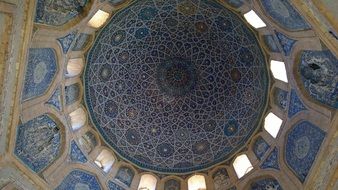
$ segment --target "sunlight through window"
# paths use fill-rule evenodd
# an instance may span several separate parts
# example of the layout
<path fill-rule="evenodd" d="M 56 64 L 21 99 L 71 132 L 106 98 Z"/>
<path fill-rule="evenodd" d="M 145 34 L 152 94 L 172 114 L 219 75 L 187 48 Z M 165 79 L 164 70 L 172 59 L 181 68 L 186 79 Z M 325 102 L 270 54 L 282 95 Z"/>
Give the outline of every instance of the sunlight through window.
<path fill-rule="evenodd" d="M 277 136 L 283 121 L 281 119 L 271 112 L 266 116 L 264 126 L 265 130 L 273 137 L 276 138 Z"/>
<path fill-rule="evenodd" d="M 249 13 L 244 14 L 244 16 L 248 23 L 254 27 L 255 28 L 259 28 L 266 27 L 266 25 L 260 17 L 252 10 L 248 12 Z"/>
<path fill-rule="evenodd" d="M 274 77 L 275 78 L 277 79 L 285 82 L 288 83 L 288 82 L 285 66 L 284 62 L 277 61 L 273 60 L 271 60 L 270 68 L 272 73 Z"/>
<path fill-rule="evenodd" d="M 89 20 L 88 25 L 89 26 L 90 26 L 94 28 L 99 28 L 107 21 L 109 17 L 109 13 L 106 12 L 101 10 L 98 10 L 93 17 Z"/>
<path fill-rule="evenodd" d="M 247 155 L 243 154 L 239 156 L 234 160 L 233 166 L 237 175 L 238 178 L 240 178 L 242 177 L 253 169 L 253 167 Z"/>

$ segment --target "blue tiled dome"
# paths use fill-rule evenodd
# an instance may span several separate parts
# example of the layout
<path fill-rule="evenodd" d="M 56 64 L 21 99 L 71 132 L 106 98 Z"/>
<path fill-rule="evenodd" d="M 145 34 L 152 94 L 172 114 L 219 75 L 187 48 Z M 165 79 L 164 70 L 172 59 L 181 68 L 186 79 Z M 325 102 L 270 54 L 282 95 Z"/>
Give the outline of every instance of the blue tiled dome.
<path fill-rule="evenodd" d="M 258 126 L 267 101 L 268 75 L 264 56 L 253 33 L 239 17 L 224 7 L 212 1 L 200 0 L 183 1 L 169 0 L 139 0 L 117 13 L 99 34 L 87 57 L 87 64 L 84 78 L 86 102 L 93 123 L 108 144 L 121 156 L 142 168 L 168 173 L 184 173 L 206 168 L 229 158 L 244 145 Z"/>

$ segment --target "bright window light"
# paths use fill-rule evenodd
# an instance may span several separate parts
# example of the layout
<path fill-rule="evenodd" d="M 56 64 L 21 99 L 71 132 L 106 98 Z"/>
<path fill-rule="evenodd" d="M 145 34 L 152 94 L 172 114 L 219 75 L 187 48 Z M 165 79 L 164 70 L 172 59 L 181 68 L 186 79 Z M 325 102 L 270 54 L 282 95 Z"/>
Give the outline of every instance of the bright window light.
<path fill-rule="evenodd" d="M 72 59 L 69 59 L 67 66 L 67 72 L 66 76 L 69 77 L 73 77 L 81 73 L 81 72 L 83 68 L 83 59 L 81 58 L 76 58 Z"/>
<path fill-rule="evenodd" d="M 255 28 L 259 28 L 266 27 L 266 25 L 260 17 L 252 10 L 248 12 L 249 13 L 244 14 L 244 16 L 248 23 L 254 27 Z"/>
<path fill-rule="evenodd" d="M 272 73 L 274 77 L 275 78 L 277 79 L 285 82 L 288 83 L 288 82 L 285 66 L 284 62 L 277 61 L 273 60 L 271 60 L 270 68 Z"/>
<path fill-rule="evenodd" d="M 205 177 L 202 175 L 195 175 L 191 177 L 190 177 L 188 181 L 188 190 L 206 190 L 206 184 Z"/>
<path fill-rule="evenodd" d="M 156 190 L 157 179 L 153 176 L 149 174 L 145 174 L 141 176 L 141 179 L 139 185 L 138 190 Z"/>
<path fill-rule="evenodd" d="M 71 124 L 72 128 L 74 131 L 79 129 L 83 126 L 85 125 L 86 121 L 87 118 L 86 113 L 83 108 L 78 108 L 78 109 L 74 111 L 69 114 L 71 120 Z"/>
<path fill-rule="evenodd" d="M 94 28 L 99 28 L 106 22 L 109 17 L 109 13 L 106 12 L 101 10 L 98 10 L 90 20 L 89 19 L 88 26 L 90 26 Z"/>
<path fill-rule="evenodd" d="M 112 166 L 115 160 L 115 159 L 112 153 L 106 150 L 102 150 L 100 154 L 99 154 L 94 162 L 105 172 L 108 173 Z"/>
<path fill-rule="evenodd" d="M 283 121 L 281 119 L 271 112 L 266 116 L 265 120 L 264 127 L 267 132 L 274 138 L 278 137 L 277 136 Z"/>
<path fill-rule="evenodd" d="M 242 177 L 253 169 L 253 167 L 249 159 L 246 154 L 241 154 L 243 155 L 238 156 L 235 160 L 233 164 L 233 166 L 238 177 L 239 178 L 241 178 Z"/>

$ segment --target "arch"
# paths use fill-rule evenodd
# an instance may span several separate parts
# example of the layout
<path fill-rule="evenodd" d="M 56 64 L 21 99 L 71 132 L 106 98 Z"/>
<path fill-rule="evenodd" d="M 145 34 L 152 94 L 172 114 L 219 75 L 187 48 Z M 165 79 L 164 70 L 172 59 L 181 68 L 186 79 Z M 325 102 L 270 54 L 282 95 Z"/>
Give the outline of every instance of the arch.
<path fill-rule="evenodd" d="M 174 178 L 169 178 L 171 179 L 167 179 L 164 183 L 164 190 L 180 190 L 181 188 L 181 181 Z"/>
<path fill-rule="evenodd" d="M 74 77 L 78 75 L 82 72 L 84 65 L 84 63 L 83 58 L 71 58 L 73 59 L 69 59 L 67 65 L 66 77 Z"/>
<path fill-rule="evenodd" d="M 287 72 L 285 67 L 285 63 L 281 61 L 271 60 L 270 63 L 270 69 L 272 73 L 274 78 L 284 82 L 287 83 L 288 83 L 288 79 Z"/>
<path fill-rule="evenodd" d="M 121 166 L 118 171 L 116 177 L 115 175 L 115 179 L 121 182 L 127 186 L 130 187 L 131 184 L 134 177 L 135 173 L 133 169 L 127 166 Z"/>
<path fill-rule="evenodd" d="M 65 102 L 67 106 L 71 105 L 80 100 L 81 96 L 81 89 L 82 87 L 80 82 L 78 82 L 65 86 Z"/>
<path fill-rule="evenodd" d="M 157 178 L 150 174 L 143 174 L 141 177 L 140 182 L 138 188 L 138 190 L 156 190 L 157 180 Z"/>
<path fill-rule="evenodd" d="M 238 156 L 237 156 L 233 163 L 233 167 L 236 173 L 238 178 L 240 179 L 241 178 L 246 174 L 250 172 L 253 168 L 253 167 L 247 155 L 246 154 L 242 154 Z"/>
<path fill-rule="evenodd" d="M 276 138 L 280 130 L 281 126 L 283 122 L 283 120 L 277 116 L 272 112 L 271 112 L 265 117 L 264 124 L 264 129 L 274 138 Z"/>
<path fill-rule="evenodd" d="M 96 12 L 91 18 L 88 22 L 87 25 L 96 29 L 97 29 L 103 26 L 106 22 L 110 16 L 110 14 L 104 11 L 99 9 L 99 10 L 96 11 Z"/>
<path fill-rule="evenodd" d="M 206 181 L 205 176 L 201 175 L 195 175 L 191 176 L 188 180 L 188 190 L 206 190 Z"/>
<path fill-rule="evenodd" d="M 115 157 L 114 156 L 110 151 L 103 149 L 100 153 L 96 158 L 94 162 L 98 166 L 106 173 L 108 173 L 115 161 Z"/>
<path fill-rule="evenodd" d="M 260 18 L 254 10 L 252 10 L 244 14 L 244 17 L 250 25 L 257 29 L 261 28 L 266 27 L 266 25 L 264 21 Z"/>
<path fill-rule="evenodd" d="M 69 115 L 71 122 L 71 126 L 73 131 L 77 130 L 84 126 L 87 120 L 87 115 L 85 111 L 82 107 L 81 107 L 77 109 L 69 114 Z"/>
<path fill-rule="evenodd" d="M 96 135 L 91 131 L 87 131 L 86 133 L 79 138 L 79 142 L 80 144 L 84 149 L 87 153 L 88 155 L 98 144 L 98 143 Z"/>
<path fill-rule="evenodd" d="M 212 177 L 214 188 L 216 190 L 221 190 L 225 188 L 223 187 L 227 187 L 231 185 L 231 182 L 230 177 L 226 168 L 222 167 L 223 168 L 218 168 L 217 170 L 213 172 Z"/>

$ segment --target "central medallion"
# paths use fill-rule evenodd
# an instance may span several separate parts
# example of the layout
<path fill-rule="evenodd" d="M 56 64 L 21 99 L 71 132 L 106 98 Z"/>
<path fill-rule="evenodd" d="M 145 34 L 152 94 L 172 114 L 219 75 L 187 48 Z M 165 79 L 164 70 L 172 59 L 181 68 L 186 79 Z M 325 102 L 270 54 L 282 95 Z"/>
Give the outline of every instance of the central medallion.
<path fill-rule="evenodd" d="M 265 59 L 255 36 L 245 23 L 234 13 L 214 1 L 206 0 L 138 0 L 116 13 L 106 26 L 101 30 L 88 54 L 84 77 L 86 105 L 92 122 L 104 140 L 118 155 L 141 168 L 166 173 L 187 173 L 207 168 L 231 158 L 237 151 L 241 149 L 259 126 L 267 102 L 268 76 Z"/>
<path fill-rule="evenodd" d="M 161 91 L 169 95 L 174 96 L 183 96 L 192 91 L 195 87 L 197 78 L 196 73 L 194 66 L 189 62 L 183 59 L 179 58 L 173 58 L 167 60 L 161 64 L 157 65 L 157 82 L 159 87 Z"/>

